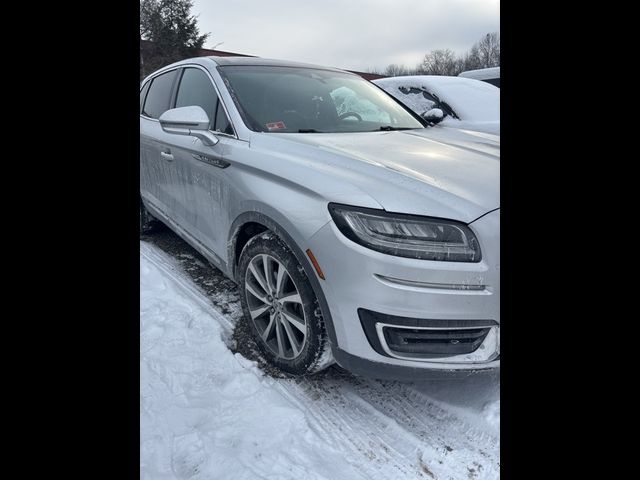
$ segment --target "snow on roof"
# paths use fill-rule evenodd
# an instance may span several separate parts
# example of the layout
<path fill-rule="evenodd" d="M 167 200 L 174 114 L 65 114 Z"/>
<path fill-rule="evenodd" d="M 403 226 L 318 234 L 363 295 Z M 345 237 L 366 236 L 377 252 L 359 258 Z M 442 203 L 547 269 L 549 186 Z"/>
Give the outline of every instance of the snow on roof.
<path fill-rule="evenodd" d="M 488 83 L 477 80 L 450 76 L 423 76 L 403 76 L 386 78 L 372 81 L 420 115 L 434 106 L 432 102 L 417 93 L 403 93 L 399 88 L 417 88 L 436 95 L 440 100 L 449 104 L 461 120 L 474 121 L 499 121 L 500 89 Z"/>
<path fill-rule="evenodd" d="M 470 70 L 462 72 L 458 75 L 461 77 L 477 79 L 483 80 L 488 79 L 500 78 L 500 67 L 491 67 L 482 69 Z"/>

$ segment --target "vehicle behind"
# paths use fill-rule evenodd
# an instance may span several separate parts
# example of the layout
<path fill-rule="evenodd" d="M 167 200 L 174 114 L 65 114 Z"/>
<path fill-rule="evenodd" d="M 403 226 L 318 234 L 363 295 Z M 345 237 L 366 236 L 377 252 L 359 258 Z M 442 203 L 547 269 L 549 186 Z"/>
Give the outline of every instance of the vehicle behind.
<path fill-rule="evenodd" d="M 477 79 L 491 84 L 499 88 L 500 86 L 500 67 L 490 67 L 492 68 L 487 68 L 472 70 L 461 72 L 458 76 L 465 78 Z"/>
<path fill-rule="evenodd" d="M 468 78 L 449 76 L 415 75 L 417 76 L 402 76 L 379 79 L 372 81 L 419 115 L 433 123 L 437 123 L 442 126 L 479 131 L 496 135 L 500 135 L 500 89 L 484 82 Z M 434 112 L 441 117 L 434 116 Z"/>

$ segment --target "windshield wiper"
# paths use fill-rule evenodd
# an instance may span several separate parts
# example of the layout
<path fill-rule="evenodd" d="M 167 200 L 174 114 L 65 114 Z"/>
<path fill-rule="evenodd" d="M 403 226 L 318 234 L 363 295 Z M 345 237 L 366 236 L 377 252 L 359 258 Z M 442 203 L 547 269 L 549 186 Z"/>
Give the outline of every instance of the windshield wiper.
<path fill-rule="evenodd" d="M 406 127 L 401 127 L 385 126 L 381 126 L 379 129 L 379 131 L 392 131 L 409 130 L 414 128 Z"/>
<path fill-rule="evenodd" d="M 298 133 L 324 133 L 319 131 L 318 131 L 314 129 L 300 129 L 299 128 Z"/>

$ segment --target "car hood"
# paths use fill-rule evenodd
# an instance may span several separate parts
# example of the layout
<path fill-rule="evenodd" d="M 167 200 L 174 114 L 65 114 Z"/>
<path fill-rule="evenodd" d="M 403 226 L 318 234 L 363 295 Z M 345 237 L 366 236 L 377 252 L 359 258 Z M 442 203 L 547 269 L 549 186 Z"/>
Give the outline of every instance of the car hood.
<path fill-rule="evenodd" d="M 500 121 L 477 121 L 459 120 L 448 117 L 438 124 L 438 127 L 448 127 L 481 132 L 489 133 L 500 136 Z"/>
<path fill-rule="evenodd" d="M 251 140 L 252 148 L 278 149 L 287 158 L 300 156 L 306 159 L 307 175 L 310 167 L 327 176 L 326 181 L 336 180 L 331 187 L 326 185 L 324 194 L 331 201 L 349 202 L 344 190 L 350 185 L 369 195 L 383 208 L 388 211 L 455 219 L 470 222 L 484 214 L 499 207 L 499 162 L 500 156 L 499 137 L 489 134 L 441 127 L 406 131 L 314 134 L 258 134 Z M 299 183 L 304 183 L 304 179 L 293 179 Z"/>

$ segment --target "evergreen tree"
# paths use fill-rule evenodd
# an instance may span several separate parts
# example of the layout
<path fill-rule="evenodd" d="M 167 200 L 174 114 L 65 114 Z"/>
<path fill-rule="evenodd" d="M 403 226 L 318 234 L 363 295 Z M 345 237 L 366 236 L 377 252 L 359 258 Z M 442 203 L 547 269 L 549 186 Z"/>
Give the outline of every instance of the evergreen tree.
<path fill-rule="evenodd" d="M 203 47 L 205 41 L 209 37 L 209 33 L 200 34 L 197 24 L 197 18 L 191 14 L 193 0 L 140 0 L 140 71 L 141 79 L 162 66 L 196 55 L 197 50 Z M 144 45 L 143 39 L 151 42 Z"/>

